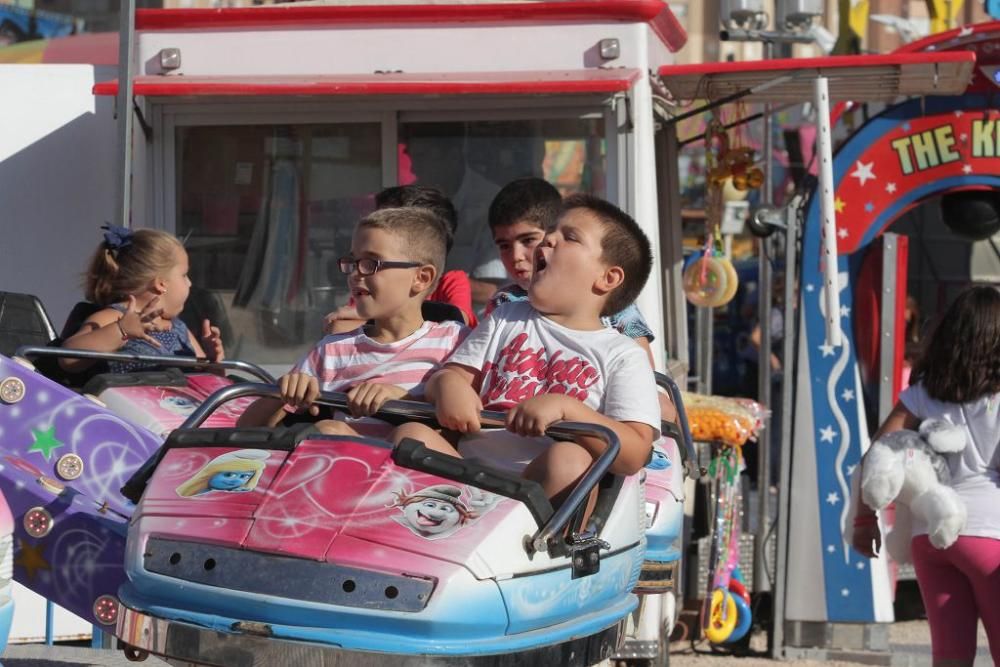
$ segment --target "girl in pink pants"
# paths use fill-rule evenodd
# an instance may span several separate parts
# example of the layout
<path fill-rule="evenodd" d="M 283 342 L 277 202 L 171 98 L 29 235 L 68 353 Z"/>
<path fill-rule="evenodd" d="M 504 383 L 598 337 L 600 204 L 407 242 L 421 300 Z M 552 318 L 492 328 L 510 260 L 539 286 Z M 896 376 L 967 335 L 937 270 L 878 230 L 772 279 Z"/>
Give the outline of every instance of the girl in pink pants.
<path fill-rule="evenodd" d="M 939 418 L 964 427 L 967 443 L 964 451 L 946 455 L 951 473 L 951 484 L 967 506 L 967 523 L 955 545 L 941 551 L 930 545 L 926 528 L 914 516 L 912 550 L 914 566 L 930 624 L 935 667 L 972 666 L 976 655 L 977 619 L 984 623 L 994 663 L 1000 665 L 1000 446 L 1000 292 L 991 287 L 972 287 L 961 294 L 942 317 L 913 370 L 913 384 L 900 394 L 899 402 L 874 437 L 902 429 L 915 430 L 924 419 Z M 872 558 L 882 540 L 873 511 L 861 502 L 854 532 L 854 549 Z"/>

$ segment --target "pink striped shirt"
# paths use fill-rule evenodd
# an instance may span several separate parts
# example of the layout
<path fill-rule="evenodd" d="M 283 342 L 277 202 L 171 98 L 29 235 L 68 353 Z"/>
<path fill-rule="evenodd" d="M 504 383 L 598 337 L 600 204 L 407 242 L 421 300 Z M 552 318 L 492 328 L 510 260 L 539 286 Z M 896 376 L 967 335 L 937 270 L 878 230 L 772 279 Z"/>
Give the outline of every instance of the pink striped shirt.
<path fill-rule="evenodd" d="M 426 322 L 408 337 L 392 343 L 380 343 L 368 337 L 362 327 L 350 332 L 328 336 L 296 364 L 293 371 L 317 377 L 322 391 L 345 391 L 364 382 L 371 382 L 395 385 L 407 390 L 414 397 L 422 396 L 425 381 L 450 355 L 453 350 L 464 340 L 469 330 L 456 322 Z"/>

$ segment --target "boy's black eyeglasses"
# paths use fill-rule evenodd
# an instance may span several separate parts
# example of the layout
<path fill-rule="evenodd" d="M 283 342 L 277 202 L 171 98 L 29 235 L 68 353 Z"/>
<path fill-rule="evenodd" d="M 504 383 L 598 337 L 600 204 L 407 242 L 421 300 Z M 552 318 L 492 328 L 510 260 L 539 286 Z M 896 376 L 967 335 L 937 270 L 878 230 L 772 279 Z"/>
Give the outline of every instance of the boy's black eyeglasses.
<path fill-rule="evenodd" d="M 423 263 L 407 261 L 396 261 L 368 258 L 356 259 L 349 257 L 343 257 L 338 260 L 339 270 L 344 274 L 349 275 L 353 273 L 356 269 L 360 275 L 365 276 L 371 275 L 383 269 L 392 268 L 414 268 L 423 266 Z"/>

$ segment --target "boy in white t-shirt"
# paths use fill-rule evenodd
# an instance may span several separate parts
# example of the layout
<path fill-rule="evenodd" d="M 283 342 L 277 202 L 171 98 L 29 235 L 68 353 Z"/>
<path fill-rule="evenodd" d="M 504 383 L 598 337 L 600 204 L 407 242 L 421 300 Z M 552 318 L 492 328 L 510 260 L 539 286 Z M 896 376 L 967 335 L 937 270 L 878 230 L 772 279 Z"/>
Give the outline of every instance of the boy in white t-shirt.
<path fill-rule="evenodd" d="M 279 381 L 281 399 L 261 398 L 249 407 L 239 421 L 240 426 L 277 425 L 288 413 L 306 409 L 315 416 L 319 412 L 313 403 L 322 391 L 346 391 L 353 420 L 321 420 L 316 425 L 324 434 L 386 436 L 392 429 L 387 423 L 368 418 L 388 400 L 423 397 L 424 383 L 464 338 L 469 329 L 456 322 L 426 322 L 421 315 L 422 303 L 433 288 L 444 265 L 446 242 L 444 223 L 426 209 L 412 207 L 382 209 L 361 220 L 354 232 L 350 255 L 339 260 L 339 269 L 346 275 L 359 316 L 368 323 L 349 332 L 326 336 Z"/>
<path fill-rule="evenodd" d="M 616 431 L 622 446 L 611 472 L 634 475 L 646 464 L 659 429 L 660 414 L 654 377 L 645 353 L 635 342 L 602 324 L 601 315 L 618 312 L 637 298 L 652 268 L 650 243 L 634 220 L 614 206 L 593 196 L 577 195 L 567 198 L 557 223 L 535 251 L 534 270 L 529 289 L 529 302 L 503 304 L 494 310 L 455 352 L 447 364 L 428 381 L 427 396 L 435 405 L 439 424 L 462 434 L 457 451 L 443 436 L 420 424 L 405 424 L 395 431 L 394 440 L 412 437 L 441 452 L 488 460 L 492 464 L 520 471 L 541 484 L 550 498 L 559 502 L 605 447 L 602 441 L 584 437 L 577 442 L 554 442 L 542 437 L 546 429 L 560 420 L 601 424 Z M 480 432 L 480 409 L 506 410 L 506 430 Z"/>

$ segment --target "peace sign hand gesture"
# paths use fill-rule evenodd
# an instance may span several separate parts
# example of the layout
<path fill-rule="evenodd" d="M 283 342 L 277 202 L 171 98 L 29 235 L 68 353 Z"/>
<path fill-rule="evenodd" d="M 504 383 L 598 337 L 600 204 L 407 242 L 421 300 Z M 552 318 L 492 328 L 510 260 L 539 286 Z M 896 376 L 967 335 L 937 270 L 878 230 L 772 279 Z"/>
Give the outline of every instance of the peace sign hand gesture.
<path fill-rule="evenodd" d="M 224 350 L 220 328 L 216 326 L 212 326 L 210 320 L 204 319 L 202 325 L 202 332 L 200 338 L 200 342 L 208 359 L 215 362 L 219 362 L 224 360 Z"/>
<path fill-rule="evenodd" d="M 155 307 L 160 297 L 155 296 L 141 309 L 136 309 L 136 298 L 130 295 L 126 311 L 118 321 L 118 325 L 123 335 L 129 339 L 142 340 L 158 348 L 162 345 L 148 333 L 165 330 L 165 327 L 155 324 L 164 309 Z"/>

